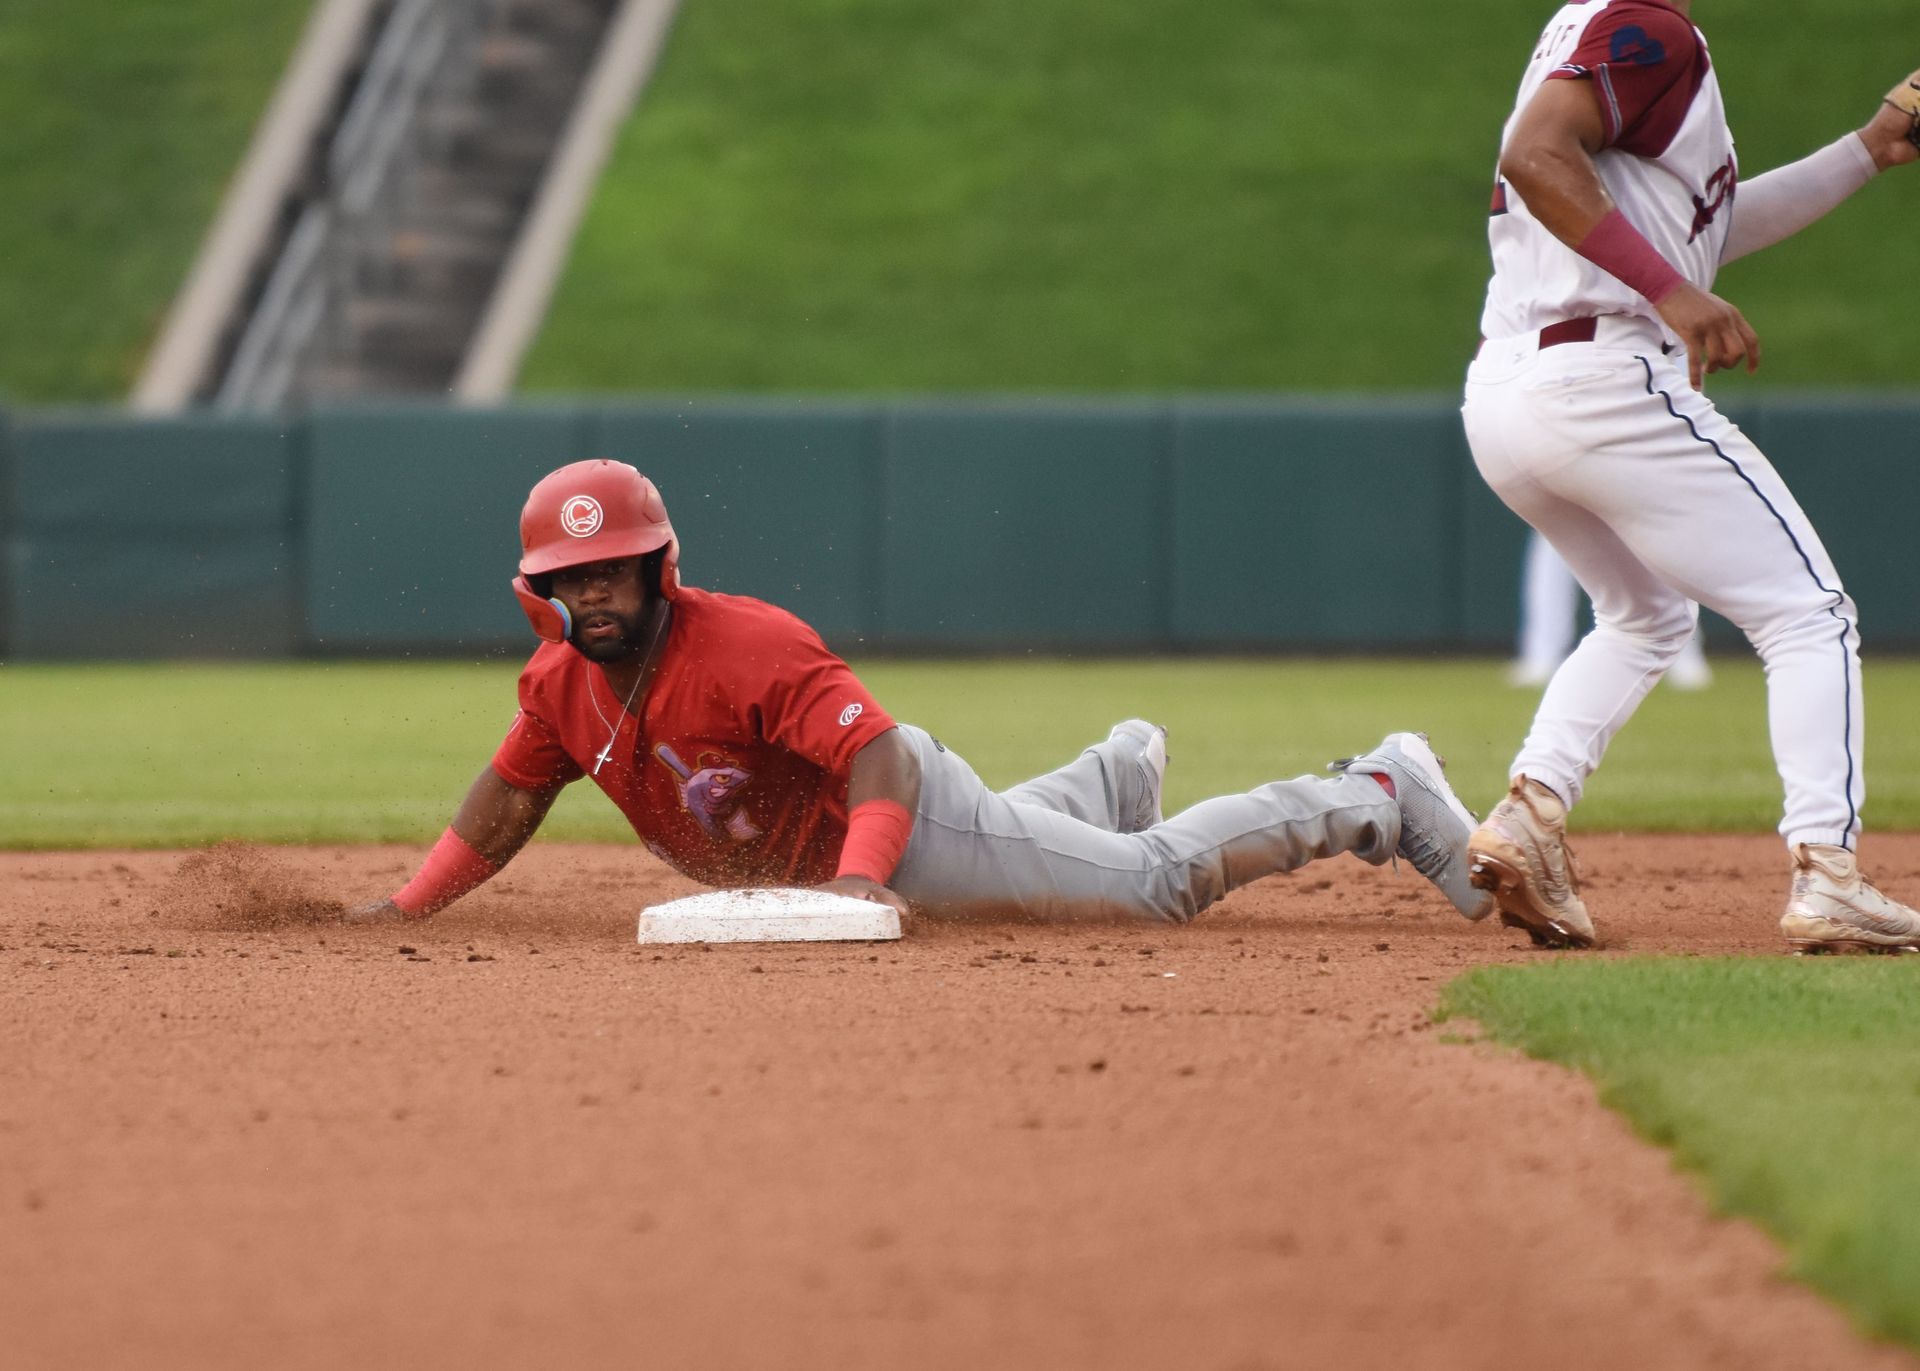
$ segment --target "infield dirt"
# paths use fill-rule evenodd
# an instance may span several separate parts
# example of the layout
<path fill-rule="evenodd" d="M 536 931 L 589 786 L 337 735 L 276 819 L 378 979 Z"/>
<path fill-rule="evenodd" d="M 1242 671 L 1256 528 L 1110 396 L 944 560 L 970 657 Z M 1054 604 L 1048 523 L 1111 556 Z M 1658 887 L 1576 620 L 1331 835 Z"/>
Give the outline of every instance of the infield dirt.
<path fill-rule="evenodd" d="M 640 905 L 694 889 L 636 848 L 536 844 L 493 884 L 423 926 L 346 927 L 336 911 L 394 888 L 421 855 L 405 848 L 0 855 L 0 1331 L 8 1367 L 1181 1367 L 1895 1367 L 1915 1362 L 1851 1334 L 1841 1314 L 1781 1276 L 1779 1250 L 1747 1224 L 1710 1217 L 1695 1185 L 1600 1106 L 1583 1080 L 1429 1023 L 1439 987 L 1469 965 L 1543 957 L 1515 933 L 1462 923 L 1418 877 L 1344 860 L 1255 885 L 1185 928 L 917 923 L 899 944 L 639 948 L 632 939 Z M 1586 836 L 1579 845 L 1605 952 L 1775 952 L 1785 863 L 1772 837 Z M 1920 889 L 1920 836 L 1871 836 L 1869 863 L 1894 891 Z"/>

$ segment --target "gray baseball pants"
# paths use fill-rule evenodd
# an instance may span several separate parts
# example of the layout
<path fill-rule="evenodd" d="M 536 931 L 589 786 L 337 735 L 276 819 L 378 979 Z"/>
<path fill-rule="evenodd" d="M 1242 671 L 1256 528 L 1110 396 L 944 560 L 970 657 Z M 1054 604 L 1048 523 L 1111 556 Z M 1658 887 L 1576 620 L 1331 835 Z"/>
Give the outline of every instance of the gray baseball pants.
<path fill-rule="evenodd" d="M 1376 866 L 1391 858 L 1399 839 L 1398 804 L 1369 776 L 1304 777 L 1262 785 L 1247 793 L 1206 800 L 1163 822 L 1153 823 L 1149 775 L 1143 757 L 1152 726 L 1131 720 L 1066 766 L 1003 792 L 991 792 L 964 760 L 917 727 L 899 725 L 921 761 L 921 794 L 910 842 L 889 886 L 921 910 L 932 915 L 1013 914 L 1048 920 L 1125 917 L 1184 923 L 1232 890 L 1255 880 L 1347 851 Z"/>

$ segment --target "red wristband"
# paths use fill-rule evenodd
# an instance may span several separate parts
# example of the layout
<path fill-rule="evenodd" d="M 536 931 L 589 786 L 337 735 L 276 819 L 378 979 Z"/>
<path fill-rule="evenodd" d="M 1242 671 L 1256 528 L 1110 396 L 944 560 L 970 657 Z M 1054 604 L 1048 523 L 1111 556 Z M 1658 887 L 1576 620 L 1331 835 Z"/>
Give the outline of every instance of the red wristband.
<path fill-rule="evenodd" d="M 1608 212 L 1576 246 L 1575 251 L 1658 305 L 1685 283 L 1685 278 L 1616 208 Z"/>
<path fill-rule="evenodd" d="M 877 799 L 863 802 L 851 810 L 848 820 L 848 830 L 841 852 L 836 877 L 857 876 L 885 885 L 891 877 L 907 847 L 913 824 L 913 817 L 906 808 L 893 800 Z"/>
<path fill-rule="evenodd" d="M 423 918 L 444 907 L 489 879 L 499 868 L 476 850 L 449 826 L 434 846 L 418 873 L 400 890 L 389 898 L 409 917 Z"/>

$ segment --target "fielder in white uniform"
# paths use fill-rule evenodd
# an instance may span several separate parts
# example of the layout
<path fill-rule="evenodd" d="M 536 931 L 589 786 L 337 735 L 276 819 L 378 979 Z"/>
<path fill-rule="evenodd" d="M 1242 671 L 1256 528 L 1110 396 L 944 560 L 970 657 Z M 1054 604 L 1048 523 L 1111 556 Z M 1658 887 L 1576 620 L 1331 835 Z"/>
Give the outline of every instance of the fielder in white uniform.
<path fill-rule="evenodd" d="M 1482 322 L 1484 341 L 1468 373 L 1462 416 L 1477 465 L 1492 489 L 1558 549 L 1594 602 L 1596 626 L 1553 677 L 1513 766 L 1511 790 L 1469 841 L 1473 881 L 1494 893 L 1504 919 L 1550 945 L 1591 946 L 1595 936 L 1565 841 L 1565 818 L 1617 730 L 1685 647 L 1702 603 L 1740 626 L 1767 665 L 1771 740 L 1785 791 L 1784 833 L 1794 869 L 1782 930 L 1795 951 L 1920 949 L 1920 916 L 1862 881 L 1854 857 L 1862 803 L 1862 702 L 1856 610 L 1816 533 L 1768 460 L 1700 391 L 1704 374 L 1760 358 L 1760 342 L 1737 308 L 1710 293 L 1719 265 L 1780 241 L 1819 218 L 1883 170 L 1920 158 L 1920 72 L 1894 89 L 1867 125 L 1804 159 L 1742 183 L 1715 73 L 1687 0 L 1585 0 L 1562 7 L 1541 35 L 1504 132 L 1489 229 L 1494 268 Z"/>

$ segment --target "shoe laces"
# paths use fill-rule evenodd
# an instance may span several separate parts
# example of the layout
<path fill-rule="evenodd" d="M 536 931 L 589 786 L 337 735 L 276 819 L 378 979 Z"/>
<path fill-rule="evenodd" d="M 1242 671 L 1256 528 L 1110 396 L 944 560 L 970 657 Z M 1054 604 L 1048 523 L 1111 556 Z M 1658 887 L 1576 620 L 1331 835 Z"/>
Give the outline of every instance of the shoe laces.
<path fill-rule="evenodd" d="M 1424 828 L 1412 828 L 1404 821 L 1404 808 L 1401 837 L 1395 853 L 1396 858 L 1404 856 L 1420 875 L 1433 879 L 1448 863 L 1455 853 L 1448 845 L 1438 840 L 1433 832 Z"/>
<path fill-rule="evenodd" d="M 1564 828 L 1565 809 L 1563 805 L 1558 817 L 1549 816 L 1543 809 L 1544 798 L 1538 794 L 1539 783 L 1528 778 L 1524 778 L 1510 790 L 1509 799 L 1517 798 L 1536 822 L 1549 829 Z"/>
<path fill-rule="evenodd" d="M 1526 780 L 1513 787 L 1504 804 L 1524 808 L 1529 818 L 1542 830 L 1557 841 L 1563 858 L 1569 892 L 1575 894 L 1580 890 L 1582 875 L 1579 861 L 1570 843 L 1566 840 L 1564 827 L 1565 811 L 1556 819 L 1543 812 L 1541 798 L 1536 795 L 1533 788 L 1536 783 Z"/>
<path fill-rule="evenodd" d="M 1405 788 L 1416 784 L 1411 776 L 1395 774 L 1395 768 L 1382 759 L 1376 763 L 1394 786 L 1389 796 L 1401 813 L 1401 833 L 1396 849 L 1389 857 L 1390 869 L 1398 874 L 1401 857 L 1409 861 L 1420 874 L 1430 879 L 1442 863 L 1436 857 L 1444 858 L 1444 852 L 1434 853 L 1430 835 L 1427 847 L 1419 848 L 1409 844 L 1409 840 L 1417 830 L 1410 828 L 1406 821 L 1408 798 Z M 1373 760 L 1374 753 L 1360 756 L 1336 758 L 1327 764 L 1327 771 L 1340 775 L 1358 774 L 1373 776 L 1374 772 L 1355 773 L 1348 770 L 1363 760 Z"/>

